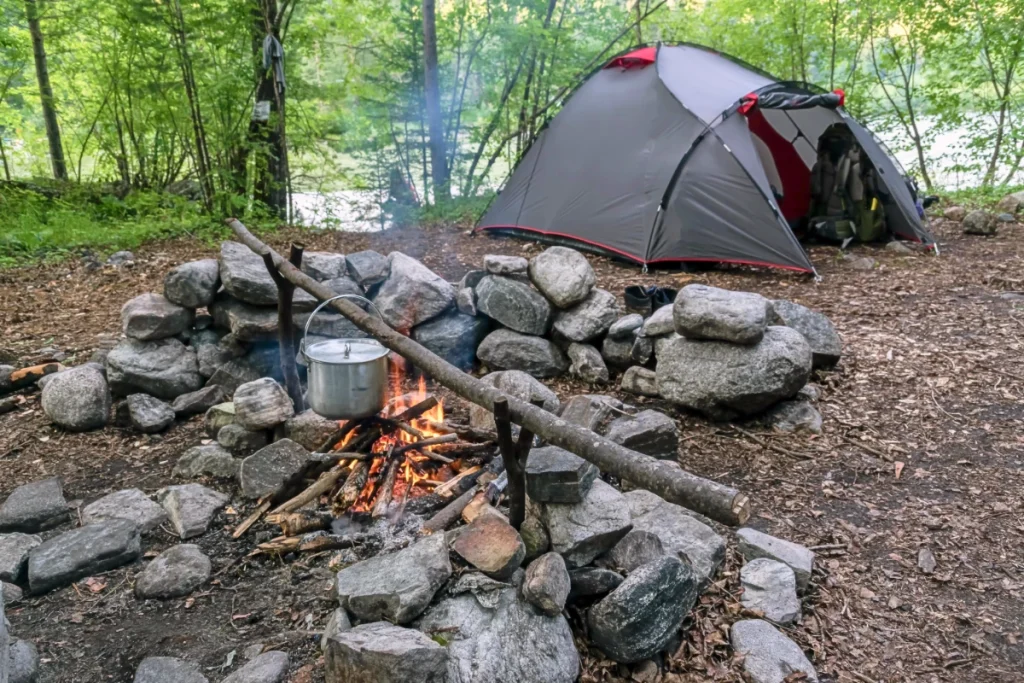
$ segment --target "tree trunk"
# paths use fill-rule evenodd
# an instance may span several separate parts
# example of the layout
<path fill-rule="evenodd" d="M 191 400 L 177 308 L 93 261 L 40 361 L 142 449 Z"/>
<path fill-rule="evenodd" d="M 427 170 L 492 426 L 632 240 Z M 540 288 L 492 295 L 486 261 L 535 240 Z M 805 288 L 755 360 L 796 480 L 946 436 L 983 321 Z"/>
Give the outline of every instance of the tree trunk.
<path fill-rule="evenodd" d="M 450 198 L 446 148 L 441 108 L 435 13 L 435 0 L 423 0 L 424 72 L 424 98 L 428 126 L 431 176 L 433 182 L 435 203 L 444 199 Z"/>
<path fill-rule="evenodd" d="M 67 180 L 67 174 L 62 143 L 50 80 L 43 35 L 41 30 L 36 0 L 25 0 L 26 16 L 33 48 L 33 53 L 43 115 L 48 142 L 53 175 L 56 180 Z"/>
<path fill-rule="evenodd" d="M 253 115 L 250 124 L 250 140 L 260 148 L 255 177 L 255 197 L 270 208 L 276 216 L 283 220 L 287 218 L 288 197 L 288 168 L 285 129 L 285 84 L 280 82 L 273 61 L 265 68 L 263 41 L 269 35 L 280 42 L 280 16 L 276 0 L 257 0 L 253 40 L 254 54 L 257 64 L 256 78 L 257 86 Z"/>

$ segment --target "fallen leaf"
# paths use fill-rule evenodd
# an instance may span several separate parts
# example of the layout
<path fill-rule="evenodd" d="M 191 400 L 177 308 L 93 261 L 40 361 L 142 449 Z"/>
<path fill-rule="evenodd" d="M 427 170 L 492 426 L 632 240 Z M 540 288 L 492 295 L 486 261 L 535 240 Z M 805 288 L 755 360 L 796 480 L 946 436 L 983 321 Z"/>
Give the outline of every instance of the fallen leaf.
<path fill-rule="evenodd" d="M 901 475 L 905 465 L 902 461 L 896 461 L 894 464 L 895 477 L 898 481 Z"/>
<path fill-rule="evenodd" d="M 95 593 L 103 591 L 107 586 L 107 582 L 104 580 L 97 577 L 89 577 L 82 582 L 82 585 L 89 589 L 90 592 Z"/>
<path fill-rule="evenodd" d="M 918 552 L 918 566 L 925 574 L 932 574 L 937 566 L 937 563 L 933 553 L 929 548 L 925 547 L 920 549 Z"/>
<path fill-rule="evenodd" d="M 187 598 L 183 606 L 187 609 L 191 608 L 194 604 L 196 600 L 192 597 L 188 597 L 190 598 Z"/>

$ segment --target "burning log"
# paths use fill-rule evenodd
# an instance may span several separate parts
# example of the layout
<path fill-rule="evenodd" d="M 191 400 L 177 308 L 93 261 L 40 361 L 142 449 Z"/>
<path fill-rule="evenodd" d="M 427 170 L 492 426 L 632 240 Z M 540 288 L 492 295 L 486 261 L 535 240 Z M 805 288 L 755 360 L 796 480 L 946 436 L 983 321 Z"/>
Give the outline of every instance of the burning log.
<path fill-rule="evenodd" d="M 346 300 L 340 299 L 329 304 L 364 331 L 429 374 L 438 382 L 464 399 L 492 411 L 496 400 L 503 397 L 508 401 L 511 420 L 552 444 L 574 453 L 609 473 L 724 524 L 742 525 L 750 516 L 750 502 L 748 496 L 733 488 L 689 473 L 673 462 L 659 460 L 628 449 L 577 425 L 573 425 L 538 407 L 516 398 L 506 396 L 497 389 L 462 371 Z M 225 220 L 239 240 L 258 254 L 268 256 L 283 277 L 321 300 L 326 300 L 335 294 L 332 290 L 304 274 L 254 236 L 236 218 Z M 403 416 L 394 419 L 409 422 Z"/>
<path fill-rule="evenodd" d="M 400 459 L 394 456 L 394 449 L 390 449 L 385 457 L 385 467 L 384 474 L 378 487 L 378 494 L 372 510 L 372 517 L 376 519 L 386 515 L 392 500 L 393 490 L 398 474 Z"/>
<path fill-rule="evenodd" d="M 339 515 L 346 511 L 355 504 L 359 497 L 359 495 L 366 483 L 368 478 L 370 466 L 368 462 L 362 460 L 350 471 L 346 480 L 336 496 L 334 500 L 334 512 Z"/>
<path fill-rule="evenodd" d="M 354 451 L 362 451 L 367 450 L 378 440 L 384 436 L 388 436 L 398 429 L 398 424 L 410 422 L 438 405 L 438 398 L 431 396 L 392 418 L 388 419 L 386 423 L 371 429 L 361 436 L 357 437 L 349 448 Z"/>

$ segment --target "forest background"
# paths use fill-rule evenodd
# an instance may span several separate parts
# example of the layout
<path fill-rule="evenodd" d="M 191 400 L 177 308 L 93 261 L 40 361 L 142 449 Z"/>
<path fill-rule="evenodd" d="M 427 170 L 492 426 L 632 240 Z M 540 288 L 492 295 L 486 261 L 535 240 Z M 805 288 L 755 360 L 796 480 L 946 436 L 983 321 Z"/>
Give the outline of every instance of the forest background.
<path fill-rule="evenodd" d="M 84 248 L 113 249 L 183 232 L 210 233 L 224 215 L 243 215 L 256 225 L 303 222 L 321 227 L 376 229 L 395 222 L 472 222 L 545 123 L 589 72 L 633 44 L 688 41 L 718 49 L 781 78 L 845 90 L 848 108 L 888 143 L 926 191 L 952 193 L 973 202 L 1000 195 L 1024 182 L 1024 2 L 1015 0 L 329 0 L 0 0 L 0 266 L 65 255 Z"/>

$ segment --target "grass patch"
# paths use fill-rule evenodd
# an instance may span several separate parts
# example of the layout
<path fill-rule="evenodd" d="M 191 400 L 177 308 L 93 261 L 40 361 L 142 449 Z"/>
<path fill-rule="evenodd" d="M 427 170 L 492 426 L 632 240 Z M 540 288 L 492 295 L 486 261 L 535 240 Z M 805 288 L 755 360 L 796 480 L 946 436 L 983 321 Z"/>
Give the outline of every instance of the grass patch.
<path fill-rule="evenodd" d="M 1007 195 L 1024 190 L 1024 185 L 1009 186 L 976 187 L 949 191 L 941 193 L 945 204 L 951 206 L 962 206 L 968 209 L 993 209 L 998 202 Z"/>

